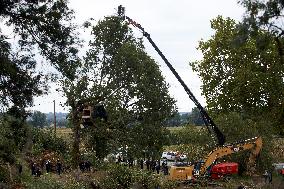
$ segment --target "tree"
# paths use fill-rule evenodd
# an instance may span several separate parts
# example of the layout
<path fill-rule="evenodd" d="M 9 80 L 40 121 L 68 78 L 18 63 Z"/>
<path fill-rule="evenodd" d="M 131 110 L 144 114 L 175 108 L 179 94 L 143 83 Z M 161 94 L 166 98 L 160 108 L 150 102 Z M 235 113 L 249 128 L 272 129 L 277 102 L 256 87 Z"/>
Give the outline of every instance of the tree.
<path fill-rule="evenodd" d="M 180 116 L 179 112 L 174 112 L 172 116 L 167 120 L 165 124 L 166 124 L 167 127 L 178 126 L 181 124 L 181 114 Z"/>
<path fill-rule="evenodd" d="M 0 44 L 1 53 L 0 56 L 0 74 L 1 80 L 0 95 L 1 93 L 0 103 L 5 107 L 15 106 L 19 109 L 23 109 L 27 106 L 31 105 L 33 101 L 33 96 L 43 94 L 45 83 L 42 73 L 35 70 L 37 62 L 34 58 L 34 54 L 35 48 L 39 47 L 39 52 L 44 56 L 65 76 L 72 78 L 75 71 L 73 71 L 77 61 L 76 57 L 77 51 L 75 47 L 77 40 L 72 34 L 74 27 L 71 22 L 74 13 L 67 7 L 67 2 L 63 0 L 61 1 L 47 1 L 49 0 L 36 1 L 22 0 L 18 1 L 14 0 L 10 1 L 5 0 L 0 2 L 0 16 L 2 24 L 11 28 L 18 40 L 12 43 L 5 34 L 5 30 L 1 27 Z"/>
<path fill-rule="evenodd" d="M 48 79 L 53 78 L 48 75 L 44 75 L 41 70 L 36 69 L 36 65 L 40 62 L 35 59 L 35 52 L 42 55 L 45 60 L 44 62 L 46 66 L 52 65 L 65 77 L 74 78 L 74 71 L 78 65 L 77 56 L 78 51 L 76 47 L 78 42 L 77 38 L 73 36 L 75 28 L 71 21 L 73 17 L 73 11 L 69 9 L 65 0 L 37 0 L 33 1 L 27 0 L 2 0 L 0 3 L 0 21 L 1 25 L 0 32 L 0 101 L 1 111 L 6 112 L 11 116 L 16 117 L 7 123 L 12 131 L 11 138 L 20 150 L 22 149 L 23 143 L 27 137 L 28 129 L 24 122 L 28 115 L 25 108 L 32 105 L 34 96 L 41 95 L 47 92 L 47 83 Z M 9 36 L 12 29 L 15 41 Z M 7 26 L 11 30 L 6 31 Z"/>
<path fill-rule="evenodd" d="M 199 49 L 203 54 L 203 60 L 192 63 L 193 69 L 198 72 L 203 82 L 202 90 L 206 98 L 209 110 L 218 114 L 230 112 L 239 112 L 244 116 L 256 119 L 264 118 L 274 122 L 280 119 L 283 113 L 283 94 L 284 90 L 283 79 L 283 73 L 284 69 L 283 65 L 279 64 L 279 57 L 277 53 L 277 44 L 271 39 L 263 51 L 257 48 L 257 39 L 250 37 L 241 45 L 236 45 L 235 40 L 239 35 L 236 23 L 230 18 L 224 19 L 220 16 L 211 21 L 211 27 L 216 31 L 210 40 L 199 42 Z M 268 37 L 273 37 L 268 33 L 264 31 L 258 34 Z"/>
<path fill-rule="evenodd" d="M 198 126 L 204 125 L 204 122 L 202 118 L 199 110 L 197 110 L 199 109 L 195 107 L 193 108 L 192 109 L 192 110 L 189 116 L 189 124 L 192 124 Z"/>
<path fill-rule="evenodd" d="M 241 39 L 241 42 L 246 40 L 249 36 L 253 36 L 257 40 L 258 44 L 258 49 L 262 49 L 269 44 L 269 39 L 264 35 L 260 35 L 263 30 L 267 32 L 274 37 L 270 39 L 275 41 L 281 63 L 283 64 L 284 59 L 283 58 L 284 54 L 283 41 L 284 30 L 283 29 L 283 14 L 284 2 L 277 0 L 269 0 L 263 1 L 257 0 L 253 1 L 247 0 L 241 0 L 238 2 L 246 8 L 246 13 L 242 22 L 238 24 L 238 30 L 239 34 L 238 38 Z"/>
<path fill-rule="evenodd" d="M 276 83 L 282 82 L 282 87 L 277 87 L 276 89 L 278 94 L 283 96 L 283 83 L 284 79 L 283 75 L 284 55 L 283 37 L 284 33 L 283 24 L 283 14 L 284 2 L 277 0 L 262 1 L 258 0 L 253 1 L 245 0 L 240 0 L 239 3 L 243 5 L 246 10 L 246 13 L 242 22 L 238 24 L 237 28 L 238 30 L 238 34 L 236 40 L 241 44 L 251 37 L 256 39 L 256 48 L 260 51 L 266 51 L 272 42 L 273 43 L 277 53 L 276 55 L 277 61 L 275 61 L 273 67 L 279 70 L 275 72 L 277 74 L 277 78 Z M 278 127 L 280 134 L 284 135 L 284 109 L 283 100 L 276 99 L 272 99 L 274 108 L 271 115 L 275 121 L 275 123 Z M 265 31 L 269 34 L 263 35 L 263 31 Z"/>
<path fill-rule="evenodd" d="M 78 70 L 77 80 L 73 82 L 64 80 L 65 92 L 68 98 L 69 104 L 73 104 L 73 109 L 76 113 L 76 101 L 87 102 L 94 106 L 99 103 L 103 103 L 107 111 L 109 117 L 108 122 L 101 121 L 100 119 L 96 120 L 95 126 L 86 129 L 85 138 L 91 147 L 95 148 L 98 157 L 101 158 L 106 154 L 102 154 L 100 148 L 104 147 L 103 153 L 107 153 L 107 149 L 115 149 L 121 146 L 129 145 L 129 149 L 139 149 L 140 152 L 144 150 L 158 151 L 162 145 L 161 137 L 163 132 L 162 124 L 174 109 L 174 100 L 168 95 L 168 86 L 165 82 L 155 61 L 148 56 L 145 51 L 141 40 L 135 38 L 126 23 L 122 23 L 120 19 L 116 17 L 107 17 L 103 20 L 98 22 L 98 24 L 92 28 L 92 33 L 93 39 L 90 43 L 90 50 L 87 52 L 82 69 Z M 75 113 L 74 117 L 79 114 Z M 92 133 L 92 135 L 87 134 Z"/>
<path fill-rule="evenodd" d="M 31 123 L 33 127 L 37 127 L 42 128 L 45 126 L 46 126 L 47 121 L 46 119 L 46 115 L 43 113 L 39 111 L 35 111 L 32 115 L 31 119 L 32 117 Z"/>

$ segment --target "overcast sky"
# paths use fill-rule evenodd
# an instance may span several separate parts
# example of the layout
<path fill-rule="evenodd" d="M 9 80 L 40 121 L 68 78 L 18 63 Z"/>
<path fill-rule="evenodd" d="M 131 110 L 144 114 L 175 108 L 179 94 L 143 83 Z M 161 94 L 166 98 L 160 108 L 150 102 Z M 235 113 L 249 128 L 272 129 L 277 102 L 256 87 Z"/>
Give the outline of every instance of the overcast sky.
<path fill-rule="evenodd" d="M 193 73 L 188 62 L 202 59 L 202 54 L 196 48 L 200 39 L 208 39 L 213 33 L 210 27 L 210 20 L 220 15 L 240 21 L 244 12 L 243 8 L 237 4 L 237 0 L 146 0 L 141 1 L 131 0 L 70 0 L 70 7 L 75 10 L 76 18 L 76 23 L 80 25 L 85 21 L 92 17 L 96 21 L 104 18 L 104 16 L 108 16 L 116 14 L 118 5 L 123 5 L 126 10 L 126 15 L 142 25 L 148 33 L 176 70 L 202 105 L 206 105 L 205 99 L 201 94 L 200 86 L 201 82 L 196 73 Z M 195 106 L 188 97 L 186 93 L 160 57 L 145 38 L 144 43 L 147 51 L 158 63 L 166 80 L 170 85 L 170 93 L 177 101 L 177 105 L 180 112 L 189 112 Z M 68 111 L 58 105 L 65 100 L 55 93 L 53 88 L 51 94 L 44 97 L 36 98 L 34 109 L 44 112 L 53 112 L 53 100 L 56 99 L 56 111 Z M 133 29 L 137 37 L 143 36 L 134 27 Z"/>

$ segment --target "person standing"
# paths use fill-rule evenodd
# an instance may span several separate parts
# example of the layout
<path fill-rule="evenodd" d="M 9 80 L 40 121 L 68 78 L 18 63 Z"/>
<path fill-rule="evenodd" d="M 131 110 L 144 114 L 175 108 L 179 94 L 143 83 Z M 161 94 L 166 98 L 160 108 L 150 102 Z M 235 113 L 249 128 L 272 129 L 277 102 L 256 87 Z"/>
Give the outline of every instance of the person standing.
<path fill-rule="evenodd" d="M 156 161 L 154 160 L 152 160 L 151 163 L 152 172 L 155 172 L 156 166 Z"/>
<path fill-rule="evenodd" d="M 31 171 L 33 176 L 36 176 L 36 163 L 33 162 L 31 166 Z"/>
<path fill-rule="evenodd" d="M 157 173 L 158 175 L 160 171 L 160 164 L 159 160 L 157 161 L 156 162 L 155 168 Z"/>
<path fill-rule="evenodd" d="M 272 184 L 272 171 L 270 169 L 268 172 L 268 178 L 269 184 Z"/>
<path fill-rule="evenodd" d="M 146 166 L 148 171 L 150 171 L 150 162 L 148 158 L 146 161 Z"/>
<path fill-rule="evenodd" d="M 51 164 L 49 159 L 48 159 L 45 164 L 46 166 L 46 171 L 48 174 L 51 170 Z"/>
<path fill-rule="evenodd" d="M 91 170 L 91 163 L 88 159 L 86 162 L 85 160 L 85 165 L 86 171 L 90 172 Z"/>
<path fill-rule="evenodd" d="M 62 171 L 62 165 L 59 159 L 58 158 L 56 166 L 57 174 L 60 175 Z"/>
<path fill-rule="evenodd" d="M 17 164 L 18 173 L 21 174 L 23 170 L 23 166 L 19 163 L 20 164 Z"/>
<path fill-rule="evenodd" d="M 268 170 L 265 170 L 264 174 L 263 174 L 265 181 L 265 183 L 267 183 L 269 179 L 268 178 Z"/>
<path fill-rule="evenodd" d="M 140 167 L 143 171 L 143 165 L 144 167 L 143 163 L 143 159 L 141 159 L 140 162 Z"/>

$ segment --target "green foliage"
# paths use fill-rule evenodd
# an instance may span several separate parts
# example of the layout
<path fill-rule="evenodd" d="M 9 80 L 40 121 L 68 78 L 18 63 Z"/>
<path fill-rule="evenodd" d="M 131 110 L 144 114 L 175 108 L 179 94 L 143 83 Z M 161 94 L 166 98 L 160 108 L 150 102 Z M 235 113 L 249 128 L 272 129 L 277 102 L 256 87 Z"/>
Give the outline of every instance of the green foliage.
<path fill-rule="evenodd" d="M 0 100 L 1 112 L 8 110 L 7 112 L 11 117 L 5 118 L 6 120 L 0 122 L 1 130 L 1 158 L 5 161 L 12 161 L 14 153 L 18 149 L 22 150 L 27 140 L 28 127 L 25 123 L 27 113 L 25 108 L 33 104 L 33 97 L 41 95 L 47 91 L 47 80 L 54 77 L 51 75 L 43 75 L 41 70 L 36 69 L 37 63 L 34 52 L 39 52 L 43 56 L 66 77 L 70 78 L 74 78 L 74 69 L 78 66 L 76 45 L 77 41 L 76 37 L 73 37 L 74 27 L 71 22 L 74 13 L 69 9 L 65 0 L 59 1 L 54 1 L 44 0 L 38 1 L 20 0 L 0 1 L 0 23 L 1 21 L 0 36 Z M 8 36 L 13 35 L 16 40 L 12 41 Z M 13 34 L 9 29 L 13 30 Z"/>
<path fill-rule="evenodd" d="M 75 44 L 79 41 L 72 35 L 74 31 L 74 27 L 71 23 L 73 16 L 73 12 L 68 7 L 66 1 L 50 1 L 46 0 L 40 1 L 31 1 L 25 0 L 17 1 L 14 0 L 10 1 L 1 1 L 0 6 L 0 18 L 2 26 L 13 28 L 13 34 L 19 38 L 14 43 L 10 43 L 4 31 L 0 27 L 1 32 L 0 39 L 0 64 L 1 90 L 0 105 L 8 107 L 13 106 L 24 111 L 24 107 L 32 105 L 33 101 L 33 96 L 41 95 L 46 90 L 46 84 L 45 80 L 50 76 L 43 77 L 44 75 L 39 71 L 35 70 L 37 62 L 34 58 L 34 49 L 37 48 L 41 54 L 47 58 L 63 75 L 70 78 L 74 77 L 74 70 L 78 63 L 76 55 L 77 51 Z"/>
<path fill-rule="evenodd" d="M 260 136 L 265 137 L 271 139 L 273 132 L 271 129 L 271 124 L 268 120 L 260 119 L 257 121 L 252 120 L 254 119 L 247 118 L 235 112 L 220 115 L 216 118 L 216 122 L 220 127 L 225 134 L 227 139 L 228 143 L 246 139 L 251 138 L 256 136 Z"/>
<path fill-rule="evenodd" d="M 190 121 L 191 113 L 192 112 L 188 113 L 184 113 L 176 112 L 175 113 L 174 112 L 172 116 L 171 114 L 171 117 L 167 120 L 166 120 L 164 124 L 167 126 L 165 127 L 181 126 L 185 124 L 192 123 L 191 119 Z"/>
<path fill-rule="evenodd" d="M 240 44 L 246 43 L 247 39 L 252 38 L 256 39 L 256 49 L 261 52 L 264 51 L 270 51 L 271 43 L 273 43 L 273 48 L 275 49 L 275 53 L 276 61 L 268 65 L 274 77 L 267 77 L 273 84 L 269 90 L 271 91 L 270 103 L 271 107 L 267 111 L 271 111 L 268 117 L 274 119 L 275 124 L 277 128 L 279 134 L 284 135 L 284 123 L 283 125 L 284 116 L 283 112 L 284 112 L 283 95 L 284 91 L 283 80 L 284 51 L 283 40 L 284 29 L 283 31 L 283 11 L 284 5 L 282 1 L 275 0 L 265 1 L 255 0 L 257 1 L 240 0 L 239 3 L 245 7 L 246 13 L 244 18 L 242 22 L 238 25 L 237 29 L 238 33 L 236 39 L 243 39 Z M 265 35 L 262 31 L 266 31 Z"/>
<path fill-rule="evenodd" d="M 5 41 L 6 39 L 4 36 L 0 35 L 0 75 L 1 79 L 0 82 L 1 86 L 0 91 L 1 91 L 0 104 L 4 107 L 8 107 L 12 105 L 19 109 L 22 109 L 28 105 L 32 105 L 32 99 L 33 95 L 38 95 L 42 94 L 42 90 L 40 88 L 43 83 L 41 80 L 41 75 L 39 74 L 36 75 L 33 69 L 35 69 L 35 61 L 30 56 L 18 55 L 12 51 L 9 43 Z"/>
<path fill-rule="evenodd" d="M 195 108 L 192 108 L 192 110 L 189 116 L 189 122 L 187 123 L 198 126 L 204 125 L 204 122 L 201 116 L 200 112 L 197 107 L 193 107 Z"/>
<path fill-rule="evenodd" d="M 189 161 L 195 161 L 201 159 L 203 159 L 212 148 L 214 146 L 213 141 L 213 140 L 210 136 L 206 127 L 204 126 L 197 126 L 187 125 L 187 126 L 174 130 L 171 131 L 167 136 L 168 142 L 167 146 L 162 149 L 165 151 L 178 151 L 182 153 L 187 155 Z"/>
<path fill-rule="evenodd" d="M 30 182 L 26 182 L 25 185 L 27 188 L 36 189 L 44 189 L 48 188 L 53 189 L 61 189 L 65 188 L 63 183 L 62 183 L 55 179 L 49 176 L 43 176 L 37 179 L 35 179 L 31 178 Z"/>
<path fill-rule="evenodd" d="M 268 30 L 268 31 L 276 36 L 280 36 L 283 35 L 283 27 L 281 24 L 283 13 L 284 4 L 282 1 L 276 0 L 263 1 L 259 0 L 252 1 L 248 0 L 239 0 L 239 4 L 243 5 L 246 10 L 246 12 L 245 16 L 241 25 L 245 29 L 255 35 L 259 30 L 263 29 Z"/>
<path fill-rule="evenodd" d="M 219 115 L 216 121 L 222 130 L 226 133 L 227 141 L 229 143 L 233 143 L 237 141 L 248 139 L 255 137 L 261 136 L 263 140 L 263 146 L 259 156 L 256 162 L 257 170 L 261 173 L 266 169 L 270 169 L 272 165 L 272 160 L 273 160 L 271 152 L 272 148 L 272 136 L 273 132 L 271 129 L 270 122 L 266 120 L 258 120 L 257 122 L 251 119 L 246 118 L 237 113 L 233 112 L 234 113 L 223 114 L 225 115 Z M 246 164 L 248 160 L 250 151 L 245 152 L 236 153 L 226 158 L 239 163 L 240 167 L 240 173 L 247 171 Z"/>
<path fill-rule="evenodd" d="M 170 143 L 172 145 L 177 144 L 175 145 L 184 144 L 205 144 L 209 142 L 211 140 L 207 130 L 205 126 L 198 126 L 186 125 L 186 126 L 176 130 L 173 130 L 168 137 L 169 137 Z"/>
<path fill-rule="evenodd" d="M 39 111 L 36 111 L 32 114 L 31 119 L 32 117 L 31 124 L 34 127 L 44 128 L 42 127 L 46 126 L 46 115 L 43 113 Z"/>
<path fill-rule="evenodd" d="M 266 46 L 266 50 L 258 50 L 257 45 L 257 40 L 251 36 L 241 45 L 236 45 L 233 40 L 238 36 L 238 32 L 236 24 L 232 19 L 225 19 L 220 16 L 211 21 L 211 27 L 216 31 L 210 40 L 199 42 L 199 49 L 203 54 L 203 60 L 192 63 L 194 70 L 198 72 L 203 82 L 202 90 L 206 98 L 209 111 L 218 114 L 233 112 L 239 112 L 243 115 L 256 120 L 263 117 L 271 122 L 276 126 L 283 116 L 283 106 L 282 104 L 284 95 L 283 74 L 284 67 L 279 62 L 279 58 L 276 44 L 272 36 L 268 33 L 262 31 L 258 34 L 269 38 L 269 42 Z"/>
<path fill-rule="evenodd" d="M 31 51 L 36 43 L 39 48 L 41 54 L 47 57 L 54 66 L 64 75 L 71 78 L 74 77 L 73 73 L 75 64 L 77 63 L 76 56 L 77 50 L 74 44 L 78 42 L 72 34 L 74 31 L 74 27 L 71 22 L 73 18 L 73 11 L 68 8 L 67 1 L 50 1 L 46 0 L 40 1 L 34 1 L 22 0 L 20 1 L 7 1 L 1 2 L 0 15 L 1 18 L 6 17 L 4 24 L 13 28 L 14 33 L 20 37 L 19 44 L 22 48 L 21 50 L 27 52 L 32 55 Z M 66 66 L 67 62 L 69 66 Z"/>
<path fill-rule="evenodd" d="M 1 165 L 0 168 L 0 183 L 9 183 L 10 181 L 9 172 L 7 168 L 8 167 L 5 167 Z"/>
<path fill-rule="evenodd" d="M 58 153 L 63 155 L 67 153 L 69 149 L 65 141 L 61 138 L 54 136 L 54 134 L 53 130 L 46 130 L 35 128 L 33 130 L 33 144 L 34 142 L 33 148 L 33 152 L 36 154 L 38 154 L 44 151 L 45 150 L 49 150 L 54 151 Z"/>
<path fill-rule="evenodd" d="M 102 188 L 110 188 L 108 189 L 115 188 L 129 188 L 131 185 L 133 181 L 133 176 L 131 172 L 131 169 L 126 166 L 116 165 L 112 167 L 111 167 L 108 172 L 108 176 L 106 177 L 102 183 Z"/>
<path fill-rule="evenodd" d="M 28 125 L 21 119 L 20 118 L 16 118 L 7 114 L 2 114 L 0 117 L 0 128 L 1 126 L 0 133 L 0 162 L 2 158 L 3 161 L 13 163 L 14 161 L 14 157 L 15 153 L 20 151 L 24 148 L 27 141 L 27 134 L 29 131 Z"/>
<path fill-rule="evenodd" d="M 14 160 L 14 154 L 16 151 L 16 145 L 13 137 L 11 128 L 8 121 L 3 119 L 4 118 L 0 118 L 0 128 L 1 126 L 0 133 L 0 163 L 1 161 L 8 162 L 13 162 Z"/>
<path fill-rule="evenodd" d="M 120 189 L 135 187 L 133 186 L 138 186 L 144 188 L 153 189 L 159 187 L 162 189 L 169 189 L 173 188 L 177 186 L 177 183 L 173 181 L 169 181 L 164 178 L 163 177 L 144 170 L 131 169 L 126 166 L 120 165 L 114 165 L 109 167 L 109 171 L 107 172 L 107 176 L 102 180 L 99 182 L 99 186 L 103 189 L 122 188 Z"/>
<path fill-rule="evenodd" d="M 53 189 L 87 189 L 89 185 L 85 182 L 78 182 L 71 178 L 64 178 L 67 180 L 63 180 L 61 179 L 56 175 L 52 174 L 45 174 L 38 178 L 36 178 L 30 175 L 24 175 L 26 176 L 22 178 L 22 182 L 26 188 L 33 189 L 44 189 L 48 188 Z"/>
<path fill-rule="evenodd" d="M 164 121 L 171 115 L 175 108 L 173 98 L 169 97 L 168 85 L 165 81 L 155 61 L 147 55 L 141 40 L 135 38 L 126 23 L 122 23 L 117 17 L 107 17 L 91 28 L 93 38 L 90 42 L 90 49 L 87 53 L 84 59 L 84 66 L 77 70 L 77 77 L 75 81 L 67 80 L 62 81 L 63 90 L 68 99 L 67 104 L 73 107 L 72 118 L 73 122 L 77 120 L 78 113 L 76 105 L 78 101 L 82 102 L 86 102 L 93 106 L 103 102 L 108 114 L 108 122 L 106 123 L 100 120 L 95 120 L 94 127 L 83 130 L 85 143 L 90 147 L 94 146 L 98 157 L 103 158 L 109 150 L 115 150 L 121 146 L 128 145 L 132 154 L 141 155 L 134 149 L 140 149 L 140 151 L 153 151 L 154 154 L 160 150 L 163 144 L 162 138 Z M 79 121 L 73 124 L 77 134 Z"/>

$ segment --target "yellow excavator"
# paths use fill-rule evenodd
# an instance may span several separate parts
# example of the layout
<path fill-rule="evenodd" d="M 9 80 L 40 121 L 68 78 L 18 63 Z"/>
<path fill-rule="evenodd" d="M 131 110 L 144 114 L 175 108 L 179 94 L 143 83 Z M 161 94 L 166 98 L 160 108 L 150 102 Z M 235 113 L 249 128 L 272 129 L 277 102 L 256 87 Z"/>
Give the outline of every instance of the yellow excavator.
<path fill-rule="evenodd" d="M 170 170 L 170 179 L 175 180 L 189 180 L 199 175 L 202 176 L 207 174 L 210 170 L 210 168 L 218 158 L 224 157 L 224 156 L 246 150 L 251 150 L 251 156 L 248 163 L 252 164 L 259 153 L 262 147 L 262 141 L 261 137 L 257 137 L 250 139 L 241 141 L 231 144 L 225 144 L 226 138 L 213 121 L 206 111 L 201 105 L 190 90 L 170 63 L 151 38 L 149 33 L 138 23 L 133 20 L 129 17 L 125 15 L 125 9 L 121 4 L 118 8 L 118 16 L 122 21 L 126 20 L 130 24 L 137 28 L 141 31 L 143 35 L 150 43 L 163 60 L 187 93 L 189 97 L 195 104 L 198 109 L 205 124 L 209 132 L 214 140 L 217 147 L 209 153 L 205 159 L 204 163 L 200 166 L 193 166 L 195 165 L 187 166 L 172 166 Z"/>
<path fill-rule="evenodd" d="M 190 180 L 188 181 L 195 179 L 200 176 L 203 176 L 210 175 L 210 170 L 212 166 L 218 159 L 226 156 L 232 154 L 240 152 L 249 150 L 250 152 L 250 156 L 248 162 L 248 167 L 253 167 L 255 161 L 261 150 L 262 146 L 262 138 L 260 137 L 256 137 L 250 139 L 241 141 L 231 144 L 220 146 L 211 151 L 207 156 L 201 166 L 192 165 L 186 166 L 178 166 L 178 165 L 170 167 L 170 174 L 169 178 L 172 180 L 179 180 L 183 181 L 186 180 Z"/>

